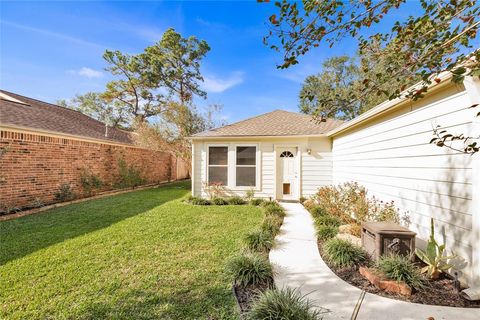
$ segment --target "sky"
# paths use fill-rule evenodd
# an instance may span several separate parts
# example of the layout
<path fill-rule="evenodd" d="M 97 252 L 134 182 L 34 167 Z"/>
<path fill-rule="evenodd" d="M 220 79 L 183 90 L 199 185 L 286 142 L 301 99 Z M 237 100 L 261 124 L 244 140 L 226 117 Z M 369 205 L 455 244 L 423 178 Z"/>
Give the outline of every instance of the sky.
<path fill-rule="evenodd" d="M 214 2 L 190 1 L 183 2 L 169 1 L 158 2 L 152 1 L 137 2 L 117 1 L 98 2 L 88 1 L 64 1 L 50 2 L 2 1 L 0 7 L 0 88 L 37 99 L 53 103 L 60 99 L 69 99 L 75 95 L 92 91 L 101 92 L 112 78 L 105 70 L 106 64 L 101 56 L 105 50 L 116 50 L 135 55 L 159 40 L 166 29 L 172 27 L 184 37 L 193 36 L 206 41 L 212 49 L 202 63 L 201 70 L 205 80 L 202 86 L 208 96 L 206 100 L 196 100 L 201 109 L 210 104 L 220 104 L 224 106 L 218 117 L 229 123 L 277 109 L 298 111 L 298 94 L 305 76 L 321 71 L 321 64 L 326 58 L 343 54 L 354 55 L 356 48 L 355 42 L 347 39 L 331 49 L 321 46 L 300 60 L 300 64 L 286 70 L 277 69 L 276 65 L 281 62 L 281 55 L 264 45 L 262 41 L 268 30 L 266 22 L 271 14 L 276 13 L 276 9 L 272 3 L 257 3 L 253 0 L 244 2 L 221 1 Z M 406 16 L 412 7 L 412 2 L 406 9 L 398 14 Z"/>

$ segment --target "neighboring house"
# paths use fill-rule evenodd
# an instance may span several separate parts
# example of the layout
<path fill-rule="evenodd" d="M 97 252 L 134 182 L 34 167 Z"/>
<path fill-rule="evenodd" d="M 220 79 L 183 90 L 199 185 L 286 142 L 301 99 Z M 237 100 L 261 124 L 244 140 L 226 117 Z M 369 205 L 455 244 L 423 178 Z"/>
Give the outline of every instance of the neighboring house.
<path fill-rule="evenodd" d="M 369 193 L 385 201 L 394 200 L 397 207 L 410 216 L 410 228 L 416 232 L 420 241 L 428 238 L 430 217 L 434 217 L 438 239 L 467 261 L 467 265 L 461 274 L 471 282 L 480 280 L 480 155 L 468 155 L 430 144 L 433 126 L 443 125 L 452 132 L 480 135 L 479 118 L 474 116 L 479 110 L 468 107 L 480 102 L 480 85 L 478 80 L 467 78 L 463 84 L 455 84 L 450 81 L 451 75 L 447 74 L 442 78 L 442 82 L 432 87 L 426 97 L 416 101 L 401 99 L 388 101 L 345 123 L 333 120 L 317 124 L 306 115 L 278 110 L 220 128 L 193 135 L 192 192 L 195 196 L 206 196 L 206 185 L 213 182 L 223 183 L 228 194 L 244 195 L 246 190 L 253 188 L 256 197 L 284 200 L 295 200 L 313 195 L 320 186 L 355 181 L 367 187 Z"/>
<path fill-rule="evenodd" d="M 84 196 L 84 187 L 86 174 L 95 176 L 103 182 L 101 192 L 117 188 L 122 175 L 136 167 L 144 184 L 154 184 L 188 177 L 188 168 L 184 161 L 169 153 L 150 150 L 136 147 L 129 132 L 105 126 L 106 125 L 77 111 L 5 91 L 0 89 L 0 214 L 60 201 L 56 195 L 62 187 L 69 186 L 77 196 Z"/>

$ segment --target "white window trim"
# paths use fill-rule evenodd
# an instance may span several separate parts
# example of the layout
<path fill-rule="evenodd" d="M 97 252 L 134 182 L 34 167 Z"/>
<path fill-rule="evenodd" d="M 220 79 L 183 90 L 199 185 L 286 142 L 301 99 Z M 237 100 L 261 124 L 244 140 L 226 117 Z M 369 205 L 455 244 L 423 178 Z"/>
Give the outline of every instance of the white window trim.
<path fill-rule="evenodd" d="M 251 143 L 241 143 L 232 145 L 233 149 L 233 166 L 232 173 L 233 177 L 232 182 L 232 186 L 230 186 L 230 189 L 240 191 L 246 191 L 252 189 L 256 191 L 260 191 L 260 181 L 261 177 L 260 172 L 260 155 L 259 144 Z M 237 147 L 255 147 L 255 165 L 238 165 L 244 167 L 255 167 L 255 174 L 256 178 L 255 181 L 255 186 L 236 186 L 236 180 L 237 158 Z"/>
<path fill-rule="evenodd" d="M 207 144 L 206 161 L 206 173 L 205 171 L 206 182 L 209 186 L 210 183 L 209 178 L 209 167 L 226 167 L 227 169 L 227 185 L 224 187 L 228 187 L 231 182 L 229 171 L 230 171 L 229 166 L 230 168 L 230 160 L 229 158 L 230 148 L 228 144 Z M 209 160 L 210 156 L 209 158 L 210 147 L 226 147 L 227 149 L 227 165 L 210 165 Z"/>

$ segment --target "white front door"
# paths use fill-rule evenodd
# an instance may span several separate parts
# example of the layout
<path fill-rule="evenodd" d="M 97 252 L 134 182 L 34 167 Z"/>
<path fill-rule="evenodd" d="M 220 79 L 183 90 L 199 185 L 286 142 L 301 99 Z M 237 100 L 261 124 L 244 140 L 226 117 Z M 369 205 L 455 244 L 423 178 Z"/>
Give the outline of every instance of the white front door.
<path fill-rule="evenodd" d="M 298 176 L 296 160 L 296 148 L 279 148 L 277 151 L 277 163 L 278 167 L 277 184 L 277 193 L 280 199 L 290 200 L 294 200 L 298 198 L 297 194 L 298 190 L 297 180 Z"/>

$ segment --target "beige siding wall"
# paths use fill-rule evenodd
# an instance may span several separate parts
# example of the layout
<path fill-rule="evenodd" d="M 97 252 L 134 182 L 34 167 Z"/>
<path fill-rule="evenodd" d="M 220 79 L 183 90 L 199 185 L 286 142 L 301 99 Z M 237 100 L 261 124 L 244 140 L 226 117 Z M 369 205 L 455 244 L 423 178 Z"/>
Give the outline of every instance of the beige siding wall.
<path fill-rule="evenodd" d="M 437 125 L 448 126 L 449 131 L 463 133 L 472 132 L 473 109 L 468 109 L 472 102 L 463 86 L 451 86 L 417 102 L 413 102 L 380 119 L 333 137 L 333 180 L 334 184 L 355 180 L 368 188 L 370 194 L 378 197 L 383 200 L 394 200 L 396 204 L 403 212 L 407 212 L 411 220 L 410 228 L 416 232 L 421 239 L 428 239 L 430 218 L 435 218 L 436 234 L 439 240 L 446 243 L 447 248 L 464 257 L 469 263 L 464 270 L 464 275 L 469 279 L 472 274 L 472 245 L 476 240 L 472 231 L 472 165 L 473 157 L 429 144 L 432 134 L 432 127 Z"/>
<path fill-rule="evenodd" d="M 228 145 L 232 154 L 230 159 L 234 159 L 235 145 L 248 144 L 254 144 L 258 146 L 259 154 L 259 175 L 260 183 L 255 193 L 255 197 L 271 198 L 276 198 L 276 187 L 275 148 L 279 146 L 298 146 L 299 150 L 297 154 L 301 161 L 299 170 L 301 187 L 300 191 L 301 195 L 308 196 L 314 194 L 318 188 L 323 185 L 327 185 L 332 183 L 332 167 L 331 146 L 330 139 L 325 137 L 321 138 L 289 138 L 267 138 L 251 140 L 212 140 L 196 141 L 193 148 L 194 156 L 193 182 L 192 189 L 194 195 L 199 196 L 206 196 L 202 186 L 204 181 L 206 181 L 207 153 L 207 149 L 209 145 L 216 144 Z M 246 189 L 228 188 L 228 195 L 237 195 L 244 196 Z M 307 153 L 310 148 L 310 154 Z"/>

